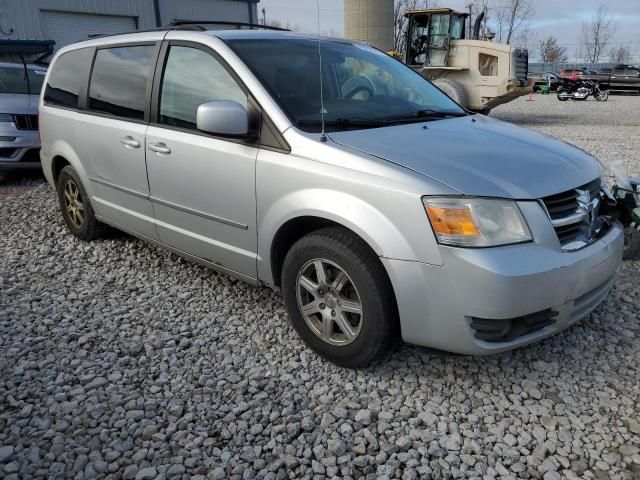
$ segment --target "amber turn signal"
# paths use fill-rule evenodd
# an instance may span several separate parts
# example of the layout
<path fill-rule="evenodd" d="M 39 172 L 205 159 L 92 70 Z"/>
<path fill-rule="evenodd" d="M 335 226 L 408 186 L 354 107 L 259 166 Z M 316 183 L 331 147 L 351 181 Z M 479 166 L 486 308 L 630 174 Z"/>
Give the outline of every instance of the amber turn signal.
<path fill-rule="evenodd" d="M 438 235 L 452 235 L 469 237 L 470 236 L 478 236 L 480 233 L 474 222 L 471 211 L 468 207 L 447 207 L 428 205 L 427 212 L 431 221 L 434 231 Z"/>

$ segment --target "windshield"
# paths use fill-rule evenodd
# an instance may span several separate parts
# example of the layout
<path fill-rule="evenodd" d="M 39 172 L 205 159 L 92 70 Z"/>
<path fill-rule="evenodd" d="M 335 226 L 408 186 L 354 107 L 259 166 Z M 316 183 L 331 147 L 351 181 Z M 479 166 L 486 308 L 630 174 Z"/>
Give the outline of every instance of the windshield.
<path fill-rule="evenodd" d="M 0 94 L 28 94 L 39 95 L 41 91 L 46 72 L 45 70 L 38 70 L 27 68 L 28 76 L 28 84 L 25 75 L 25 69 L 21 66 L 15 67 L 0 67 Z"/>
<path fill-rule="evenodd" d="M 464 115 L 464 111 L 423 77 L 389 56 L 371 47 L 334 40 L 322 40 L 324 118 L 328 130 L 362 128 L 382 126 L 390 122 L 397 123 L 441 118 Z M 228 41 L 231 47 L 243 60 L 270 92 L 294 124 L 305 131 L 318 132 L 321 124 L 320 79 L 319 71 L 318 42 L 311 39 L 241 39 Z"/>

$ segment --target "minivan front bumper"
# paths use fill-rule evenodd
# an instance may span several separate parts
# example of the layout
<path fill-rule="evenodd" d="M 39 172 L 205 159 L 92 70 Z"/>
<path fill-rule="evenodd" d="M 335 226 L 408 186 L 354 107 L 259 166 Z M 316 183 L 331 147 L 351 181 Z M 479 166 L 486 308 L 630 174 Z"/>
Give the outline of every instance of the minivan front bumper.
<path fill-rule="evenodd" d="M 612 287 L 622 258 L 623 244 L 623 229 L 616 222 L 603 237 L 587 247 L 575 252 L 564 252 L 547 244 L 534 242 L 503 247 L 477 249 L 440 247 L 444 262 L 441 266 L 416 262 L 382 259 L 394 287 L 401 321 L 402 338 L 409 343 L 465 354 L 484 354 L 497 353 L 534 342 L 565 329 L 590 313 L 606 296 Z M 506 327 L 516 328 L 515 335 L 505 335 L 506 340 L 485 340 L 487 333 L 497 332 Z M 528 325 L 514 327 L 524 322 Z"/>

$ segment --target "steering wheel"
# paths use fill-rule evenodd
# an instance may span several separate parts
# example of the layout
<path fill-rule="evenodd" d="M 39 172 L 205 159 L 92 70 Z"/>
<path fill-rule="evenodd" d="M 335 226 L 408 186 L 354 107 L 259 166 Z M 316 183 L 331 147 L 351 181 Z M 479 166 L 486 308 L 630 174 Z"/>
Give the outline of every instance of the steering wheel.
<path fill-rule="evenodd" d="M 375 94 L 373 90 L 370 86 L 366 85 L 360 85 L 355 87 L 348 92 L 344 96 L 345 99 L 351 99 L 357 94 L 363 91 L 369 92 L 368 93 L 368 98 L 372 98 Z"/>

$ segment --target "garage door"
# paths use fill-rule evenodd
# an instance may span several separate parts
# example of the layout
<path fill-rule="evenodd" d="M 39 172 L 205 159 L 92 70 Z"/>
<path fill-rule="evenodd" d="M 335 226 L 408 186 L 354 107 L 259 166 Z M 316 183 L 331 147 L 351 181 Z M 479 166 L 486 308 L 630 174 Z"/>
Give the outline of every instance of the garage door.
<path fill-rule="evenodd" d="M 68 12 L 48 10 L 40 10 L 42 34 L 45 39 L 51 39 L 56 41 L 55 49 L 57 50 L 68 44 L 87 39 L 92 35 L 111 34 L 137 30 L 137 18 L 129 16 L 102 15 L 72 12 Z"/>

